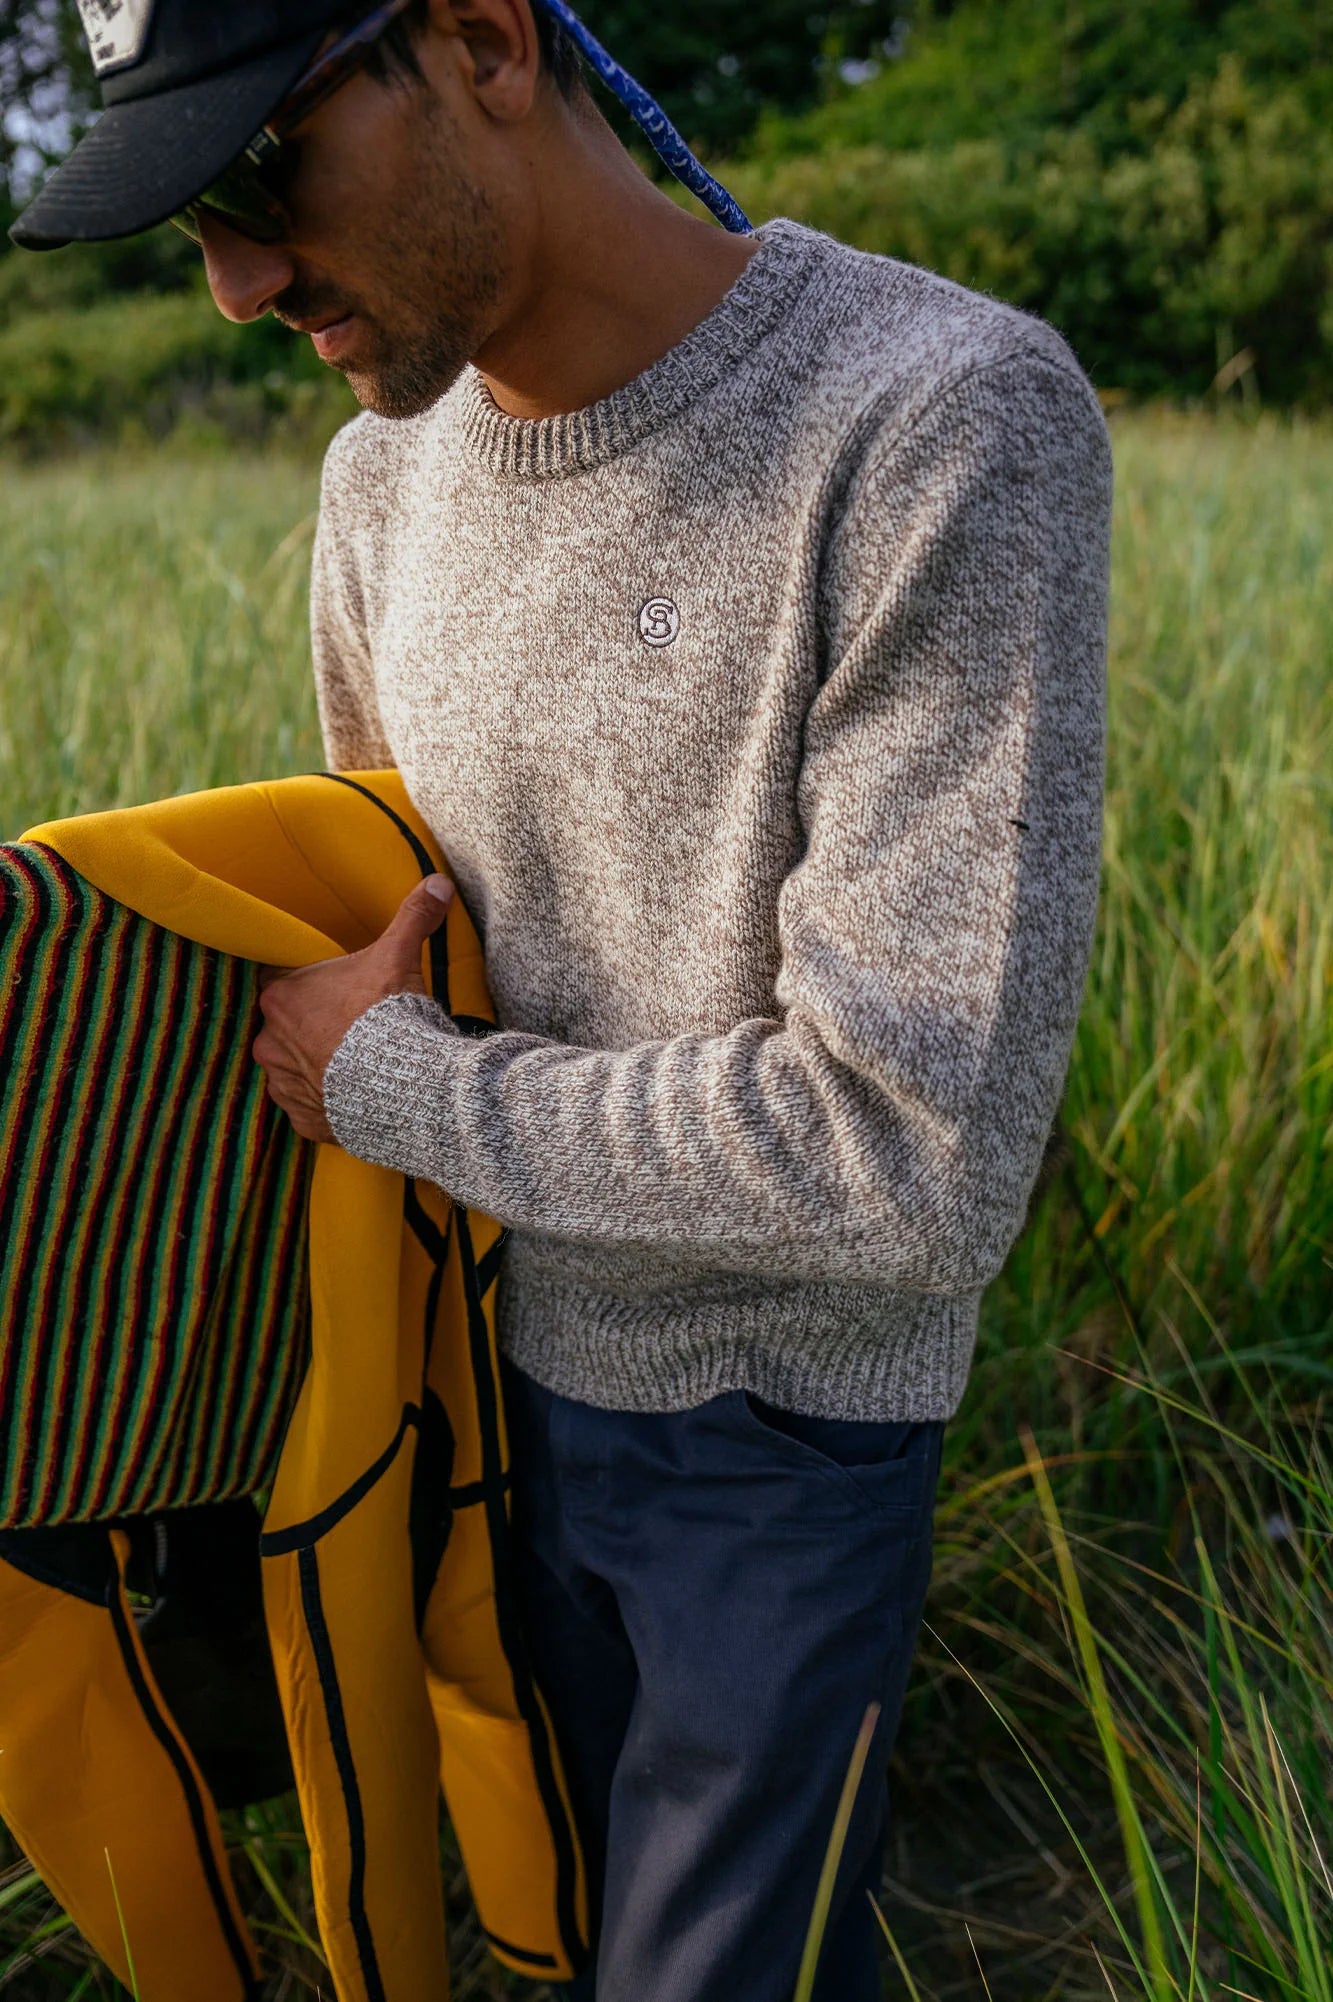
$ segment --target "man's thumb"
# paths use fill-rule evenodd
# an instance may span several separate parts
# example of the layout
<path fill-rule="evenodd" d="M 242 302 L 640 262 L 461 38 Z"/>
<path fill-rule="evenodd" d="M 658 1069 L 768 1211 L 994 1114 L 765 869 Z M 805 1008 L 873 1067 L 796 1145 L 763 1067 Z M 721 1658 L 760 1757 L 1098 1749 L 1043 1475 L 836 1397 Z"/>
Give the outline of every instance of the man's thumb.
<path fill-rule="evenodd" d="M 415 957 L 425 939 L 438 929 L 445 917 L 454 895 L 454 887 L 445 876 L 434 874 L 416 885 L 404 898 L 388 929 L 395 945 L 415 963 Z"/>
<path fill-rule="evenodd" d="M 438 902 L 445 911 L 455 895 L 453 883 L 444 875 L 437 873 L 424 879 L 417 888 L 433 902 Z M 438 916 L 438 912 L 431 915 Z"/>

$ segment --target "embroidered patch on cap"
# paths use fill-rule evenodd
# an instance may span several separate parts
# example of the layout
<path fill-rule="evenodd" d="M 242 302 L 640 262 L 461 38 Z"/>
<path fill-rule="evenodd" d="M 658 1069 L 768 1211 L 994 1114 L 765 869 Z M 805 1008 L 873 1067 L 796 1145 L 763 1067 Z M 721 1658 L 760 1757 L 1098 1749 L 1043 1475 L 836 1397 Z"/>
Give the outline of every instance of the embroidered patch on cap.
<path fill-rule="evenodd" d="M 144 45 L 153 9 L 153 0 L 77 0 L 95 71 L 99 77 L 112 70 L 122 68 L 137 61 Z"/>

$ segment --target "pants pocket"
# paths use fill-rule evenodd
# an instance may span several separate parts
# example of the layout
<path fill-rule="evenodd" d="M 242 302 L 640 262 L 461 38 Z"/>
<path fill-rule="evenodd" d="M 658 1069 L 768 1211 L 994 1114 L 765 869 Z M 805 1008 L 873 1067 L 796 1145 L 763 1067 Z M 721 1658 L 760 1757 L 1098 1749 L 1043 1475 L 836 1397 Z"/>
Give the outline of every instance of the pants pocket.
<path fill-rule="evenodd" d="M 943 1421 L 869 1421 L 830 1419 L 781 1410 L 744 1389 L 726 1394 L 734 1417 L 743 1433 L 755 1444 L 764 1444 L 793 1469 L 803 1469 L 871 1509 L 899 1517 L 931 1510 L 938 1476 Z"/>

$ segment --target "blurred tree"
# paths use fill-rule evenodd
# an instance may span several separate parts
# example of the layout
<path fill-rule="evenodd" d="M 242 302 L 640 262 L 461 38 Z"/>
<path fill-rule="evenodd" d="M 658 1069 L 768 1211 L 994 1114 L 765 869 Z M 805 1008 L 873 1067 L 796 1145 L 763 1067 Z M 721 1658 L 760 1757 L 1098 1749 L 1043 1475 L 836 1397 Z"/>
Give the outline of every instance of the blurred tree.
<path fill-rule="evenodd" d="M 647 0 L 588 0 L 582 16 L 604 45 L 657 99 L 691 145 L 717 155 L 735 150 L 746 138 L 766 104 L 799 112 L 879 58 L 901 33 L 913 0 L 754 0 L 678 0 L 666 9 Z M 615 123 L 605 93 L 598 99 Z M 634 129 L 623 120 L 616 129 Z"/>
<path fill-rule="evenodd" d="M 60 158 L 85 127 L 95 103 L 92 74 L 75 0 L 0 0 L 0 226 L 7 227 L 22 199 L 25 187 L 39 177 L 42 166 Z"/>
<path fill-rule="evenodd" d="M 1259 88 L 1296 90 L 1314 115 L 1333 123 L 1333 4 L 1328 0 L 1079 0 L 910 0 L 910 25 L 898 43 L 899 60 L 882 60 L 875 74 L 824 92 L 827 101 L 794 121 L 777 108 L 765 110 L 756 138 L 745 149 L 770 157 L 868 143 L 915 150 L 973 141 L 998 141 L 1010 150 L 1037 150 L 1051 130 L 1082 128 L 1109 154 L 1142 149 L 1142 127 L 1134 106 L 1153 100 L 1169 111 L 1183 103 L 1197 77 L 1212 74 L 1223 57 L 1231 54 Z"/>

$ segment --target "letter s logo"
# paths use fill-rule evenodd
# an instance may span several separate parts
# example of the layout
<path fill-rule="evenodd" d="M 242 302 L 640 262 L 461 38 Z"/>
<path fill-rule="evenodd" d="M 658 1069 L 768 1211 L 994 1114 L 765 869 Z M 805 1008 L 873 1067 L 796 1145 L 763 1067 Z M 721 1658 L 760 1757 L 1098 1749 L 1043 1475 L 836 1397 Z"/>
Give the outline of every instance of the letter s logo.
<path fill-rule="evenodd" d="M 677 636 L 680 628 L 680 614 L 674 602 L 664 597 L 655 597 L 646 601 L 640 610 L 638 621 L 640 634 L 646 645 L 660 647 L 670 644 Z"/>

